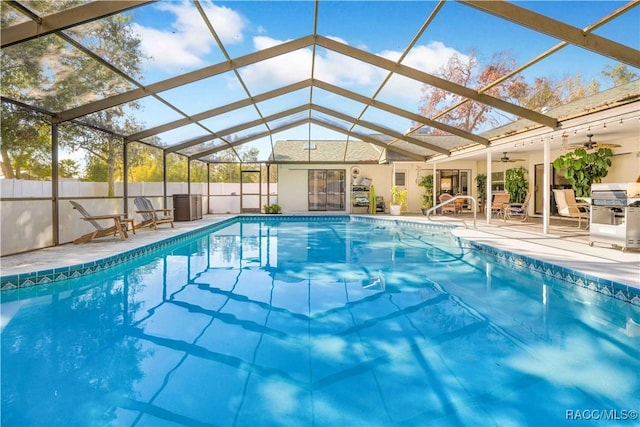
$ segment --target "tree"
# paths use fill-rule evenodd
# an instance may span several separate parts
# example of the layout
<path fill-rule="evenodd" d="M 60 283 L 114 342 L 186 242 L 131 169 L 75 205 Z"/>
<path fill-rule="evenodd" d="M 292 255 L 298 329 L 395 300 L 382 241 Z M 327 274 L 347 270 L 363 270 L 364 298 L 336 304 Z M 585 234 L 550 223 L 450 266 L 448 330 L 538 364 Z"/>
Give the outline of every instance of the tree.
<path fill-rule="evenodd" d="M 2 115 L 1 126 L 0 155 L 2 159 L 2 172 L 6 178 L 22 178 L 25 174 L 30 177 L 49 178 L 51 174 L 43 175 L 36 175 L 35 170 L 43 171 L 41 161 L 51 164 L 50 126 L 42 116 L 30 110 L 18 107 L 2 102 L 0 114 Z M 3 96 L 44 106 L 39 88 L 42 83 L 50 83 L 51 77 L 42 66 L 41 59 L 51 50 L 62 47 L 62 41 L 56 38 L 47 43 L 41 37 L 18 46 L 10 46 L 2 49 L 0 57 L 0 82 Z M 0 9 L 0 22 L 3 29 L 16 23 L 19 16 L 3 3 Z M 55 2 L 34 2 L 45 11 L 49 11 Z"/>
<path fill-rule="evenodd" d="M 111 64 L 135 78 L 139 78 L 141 74 L 140 63 L 142 57 L 140 53 L 140 40 L 130 27 L 131 15 L 115 15 L 75 29 L 83 31 L 78 37 L 85 37 L 85 43 L 90 45 L 92 51 L 104 58 L 108 58 Z M 63 140 L 65 144 L 74 150 L 80 149 L 86 151 L 88 167 L 84 179 L 92 181 L 106 180 L 108 184 L 108 196 L 115 195 L 115 180 L 122 177 L 122 164 L 123 140 L 114 134 L 94 130 L 90 128 L 73 126 L 76 132 L 71 132 L 68 139 Z M 80 98 L 84 103 L 96 98 L 101 98 L 129 89 L 129 83 L 96 61 L 83 54 L 77 56 L 73 55 L 67 65 L 79 69 L 81 74 L 73 81 L 61 81 L 66 93 L 81 94 Z M 141 128 L 134 117 L 127 115 L 123 104 L 93 114 L 88 119 L 96 125 L 112 130 L 117 134 L 130 134 Z M 139 109 L 139 104 L 135 102 L 127 104 L 132 109 Z"/>
<path fill-rule="evenodd" d="M 240 183 L 240 176 L 241 166 L 238 162 L 238 155 L 243 163 L 254 163 L 258 161 L 259 150 L 255 147 L 243 152 L 243 147 L 236 147 L 235 151 L 230 149 L 224 150 L 216 153 L 214 160 L 218 163 L 213 166 L 212 177 L 213 182 Z"/>
<path fill-rule="evenodd" d="M 450 109 L 461 101 L 461 97 L 446 90 L 425 85 L 422 90 L 423 94 L 421 102 L 420 114 L 426 117 L 432 117 L 449 109 L 439 120 L 470 132 L 480 129 L 486 124 L 494 127 L 500 125 L 500 118 L 490 106 L 473 101 L 467 101 L 456 108 Z M 511 72 L 515 67 L 515 60 L 504 51 L 494 54 L 490 62 L 482 66 L 473 50 L 465 57 L 455 53 L 445 65 L 438 70 L 437 75 L 447 80 L 466 87 L 477 88 L 484 88 L 497 79 Z M 518 76 L 488 89 L 484 93 L 502 99 L 520 98 L 526 89 L 523 77 Z M 430 134 L 443 134 L 444 132 L 437 129 L 431 129 Z"/>
<path fill-rule="evenodd" d="M 494 54 L 486 64 L 481 64 L 475 52 L 471 51 L 466 57 L 456 54 L 437 72 L 438 76 L 461 85 L 481 91 L 486 94 L 537 111 L 555 107 L 597 93 L 600 89 L 600 83 L 594 79 L 586 83 L 580 74 L 556 79 L 545 77 L 535 78 L 532 84 L 527 83 L 521 74 L 513 76 L 494 86 L 490 85 L 515 70 L 515 60 L 505 50 Z M 420 114 L 430 118 L 438 116 L 439 121 L 470 132 L 475 132 L 497 127 L 513 118 L 487 105 L 471 101 L 462 102 L 461 97 L 445 90 L 424 85 L 422 90 L 423 94 Z M 621 79 L 630 78 L 631 73 L 616 68 L 608 73 Z M 428 134 L 439 135 L 446 133 L 437 129 L 428 128 Z"/>
<path fill-rule="evenodd" d="M 51 178 L 51 149 L 50 126 L 42 117 L 31 111 L 21 108 L 14 107 L 8 104 L 2 104 L 2 119 L 0 123 L 1 128 L 0 155 L 2 159 L 2 171 L 6 179 L 19 178 Z"/>
<path fill-rule="evenodd" d="M 133 142 L 128 144 L 128 159 L 129 163 L 128 172 L 128 182 L 161 182 L 163 179 L 163 154 L 162 149 L 153 147 L 147 145 Z"/>
<path fill-rule="evenodd" d="M 610 65 L 606 65 L 602 70 L 601 75 L 606 79 L 611 80 L 614 86 L 618 86 L 624 84 L 629 83 L 634 80 L 638 79 L 639 75 L 636 73 L 628 69 L 627 65 L 619 63 L 612 67 Z"/>
<path fill-rule="evenodd" d="M 104 98 L 129 89 L 130 83 L 80 50 L 71 48 L 59 37 L 44 37 L 3 49 L 1 82 L 4 94 L 12 98 L 53 111 L 60 111 L 98 99 Z M 113 134 L 102 132 L 86 127 L 68 126 L 60 140 L 60 145 L 74 151 L 82 150 L 87 153 L 87 167 L 83 179 L 94 180 L 99 176 L 109 182 L 109 196 L 113 195 L 114 182 L 122 157 L 122 142 L 115 134 L 129 134 L 141 128 L 134 118 L 126 113 L 122 105 L 81 118 L 96 126 L 112 130 Z M 131 16 L 127 14 L 118 14 L 66 30 L 68 34 L 99 56 L 106 59 L 117 68 L 136 78 L 141 78 L 140 66 L 142 58 L 139 37 L 132 32 Z M 3 119 L 2 158 L 4 176 L 15 175 L 19 155 L 26 154 L 32 157 L 34 152 L 45 153 L 50 150 L 50 146 L 30 135 L 24 137 L 29 127 L 25 121 L 17 119 L 5 125 Z M 81 3 L 77 1 L 62 0 L 57 2 L 36 2 L 39 10 L 45 14 Z M 2 7 L 2 26 L 14 24 L 15 17 Z M 131 109 L 139 108 L 136 102 L 128 104 Z M 9 166 L 13 172 L 8 173 Z M 3 103 L 3 111 L 7 108 Z"/>

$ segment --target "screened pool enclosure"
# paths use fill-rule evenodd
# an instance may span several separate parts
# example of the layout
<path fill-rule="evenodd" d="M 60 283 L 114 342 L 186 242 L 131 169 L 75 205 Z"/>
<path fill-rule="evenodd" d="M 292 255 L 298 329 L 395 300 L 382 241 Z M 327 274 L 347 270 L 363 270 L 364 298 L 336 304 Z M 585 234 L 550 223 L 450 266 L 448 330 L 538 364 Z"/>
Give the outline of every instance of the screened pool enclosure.
<path fill-rule="evenodd" d="M 2 256 L 67 243 L 79 235 L 82 225 L 68 201 L 80 201 L 91 213 L 122 212 L 135 218 L 134 197 L 147 196 L 158 207 L 172 207 L 173 194 L 202 194 L 204 213 L 262 212 L 263 206 L 278 203 L 285 212 L 311 211 L 311 207 L 291 201 L 307 199 L 309 170 L 339 170 L 348 175 L 353 166 L 363 166 L 386 197 L 400 170 L 406 171 L 411 210 L 419 210 L 419 174 L 436 173 L 436 169 L 463 170 L 471 184 L 479 173 L 491 177 L 491 163 L 503 157 L 525 158 L 532 175 L 534 165 L 547 164 L 563 152 L 592 139 L 599 145 L 616 147 L 611 179 L 625 181 L 639 175 L 638 140 L 640 53 L 640 9 L 637 1 L 565 2 L 431 1 L 353 2 L 332 1 L 185 2 L 56 0 L 1 2 L 2 89 L 1 196 Z M 345 203 L 331 202 L 332 209 L 350 211 L 351 187 L 346 186 Z M 314 143 L 335 143 L 330 150 L 313 150 Z M 298 181 L 297 169 L 303 170 L 304 182 Z M 468 193 L 476 195 L 473 183 Z"/>

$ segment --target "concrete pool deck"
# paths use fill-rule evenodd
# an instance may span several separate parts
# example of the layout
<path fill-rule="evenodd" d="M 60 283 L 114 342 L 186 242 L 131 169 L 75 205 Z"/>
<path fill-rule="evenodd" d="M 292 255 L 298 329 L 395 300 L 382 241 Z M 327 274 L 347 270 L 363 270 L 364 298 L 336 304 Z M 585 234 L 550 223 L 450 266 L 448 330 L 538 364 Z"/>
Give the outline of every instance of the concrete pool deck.
<path fill-rule="evenodd" d="M 454 229 L 453 234 L 458 237 L 577 271 L 640 289 L 640 249 L 629 249 L 625 252 L 608 244 L 599 243 L 589 246 L 589 230 L 579 230 L 573 221 L 553 220 L 548 234 L 542 234 L 542 226 L 536 218 L 525 224 L 515 221 L 492 220 L 492 224 L 486 224 L 485 218 L 478 218 L 474 229 L 471 217 L 465 217 L 468 228 L 462 226 Z M 165 224 L 154 230 L 147 227 L 136 231 L 135 235 L 129 232 L 129 238 L 123 241 L 118 238 L 100 238 L 91 242 L 77 245 L 68 244 L 0 258 L 0 275 L 9 276 L 86 263 L 102 259 L 145 246 L 217 223 L 237 215 L 205 215 L 202 220 L 190 222 L 176 222 L 173 229 Z M 400 217 L 392 217 L 388 215 L 376 215 L 382 219 L 397 219 L 420 222 L 429 222 L 423 215 L 404 215 Z M 461 225 L 461 217 L 434 216 L 432 223 L 443 223 Z M 307 213 L 295 215 L 311 215 Z"/>

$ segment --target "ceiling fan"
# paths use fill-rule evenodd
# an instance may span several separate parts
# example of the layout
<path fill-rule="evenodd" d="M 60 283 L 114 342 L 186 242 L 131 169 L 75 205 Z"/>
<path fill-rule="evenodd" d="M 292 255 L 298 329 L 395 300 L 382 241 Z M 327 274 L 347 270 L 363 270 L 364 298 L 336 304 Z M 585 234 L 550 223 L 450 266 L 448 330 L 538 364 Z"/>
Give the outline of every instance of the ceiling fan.
<path fill-rule="evenodd" d="M 599 143 L 592 140 L 593 134 L 587 134 L 588 140 L 587 142 L 581 143 L 570 144 L 569 146 L 572 148 L 583 148 L 587 150 L 601 148 L 617 148 L 622 146 L 618 144 L 606 143 Z"/>
<path fill-rule="evenodd" d="M 525 159 L 514 159 L 510 158 L 507 156 L 507 152 L 503 152 L 503 157 L 502 157 L 498 160 L 494 160 L 494 162 L 503 162 L 501 163 L 514 162 L 525 161 Z"/>

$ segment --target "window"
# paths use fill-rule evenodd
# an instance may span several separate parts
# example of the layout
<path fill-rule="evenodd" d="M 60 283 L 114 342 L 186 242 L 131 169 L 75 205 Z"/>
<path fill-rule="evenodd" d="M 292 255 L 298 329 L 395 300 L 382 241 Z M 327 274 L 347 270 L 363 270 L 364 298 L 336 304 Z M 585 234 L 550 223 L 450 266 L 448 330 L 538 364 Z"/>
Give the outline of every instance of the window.
<path fill-rule="evenodd" d="M 395 175 L 395 185 L 400 186 L 405 186 L 405 172 L 396 172 Z"/>
<path fill-rule="evenodd" d="M 492 191 L 495 192 L 500 192 L 504 191 L 505 187 L 504 186 L 504 171 L 500 171 L 502 172 L 492 172 L 491 176 L 492 178 Z"/>

